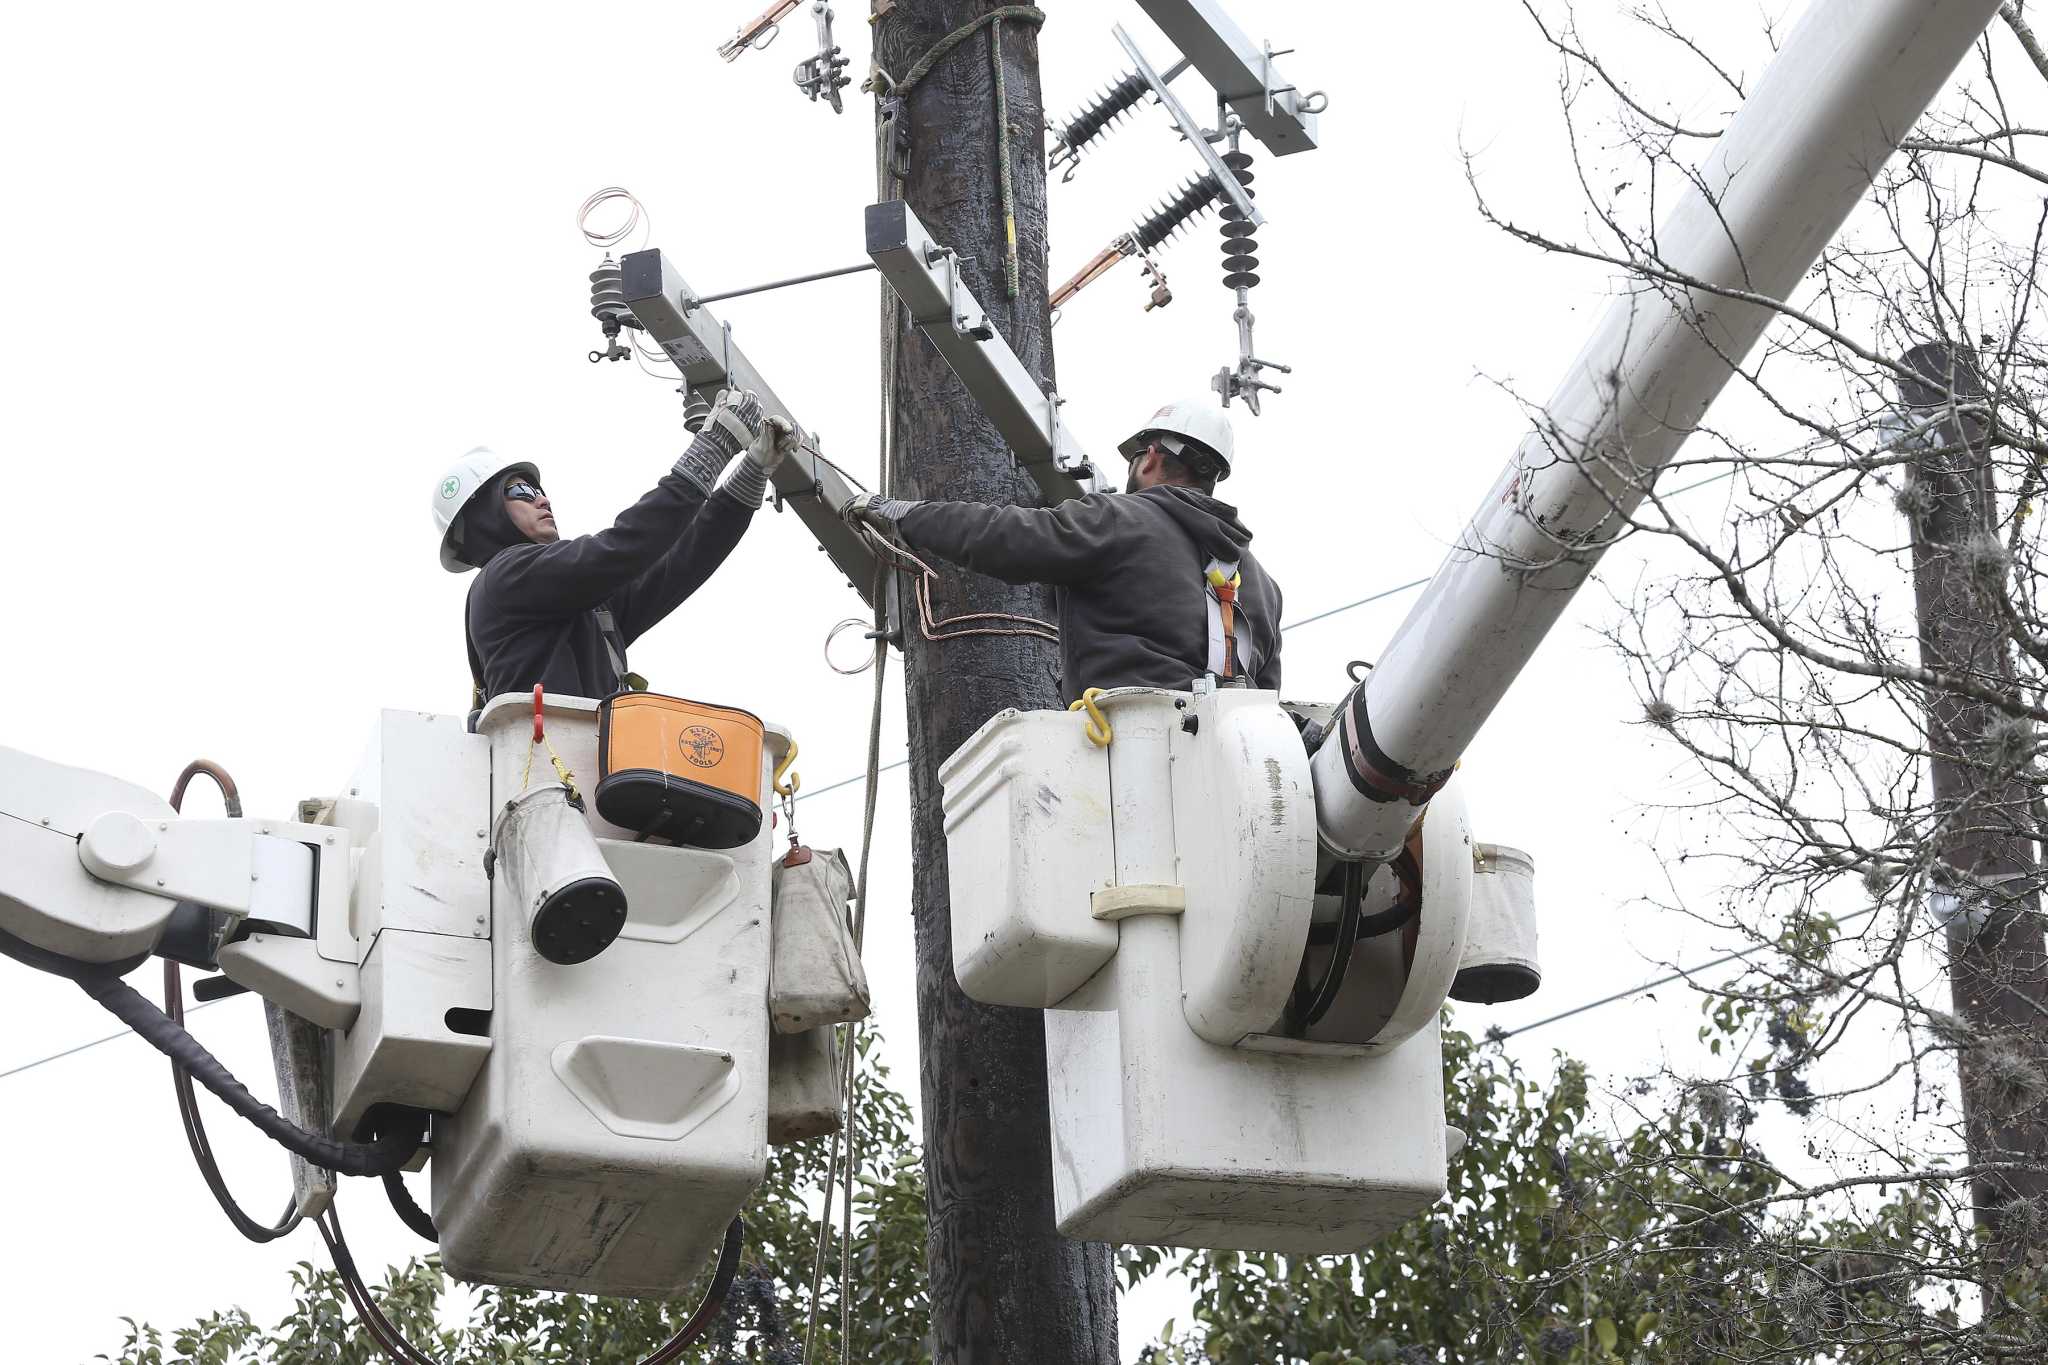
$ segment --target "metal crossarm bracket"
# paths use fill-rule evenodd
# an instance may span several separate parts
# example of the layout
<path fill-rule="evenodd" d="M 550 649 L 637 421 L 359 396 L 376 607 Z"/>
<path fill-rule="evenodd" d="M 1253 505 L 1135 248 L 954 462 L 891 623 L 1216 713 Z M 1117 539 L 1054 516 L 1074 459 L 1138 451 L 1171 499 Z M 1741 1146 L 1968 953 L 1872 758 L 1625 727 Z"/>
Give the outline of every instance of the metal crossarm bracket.
<path fill-rule="evenodd" d="M 960 274 L 957 254 L 937 244 L 902 200 L 871 205 L 866 212 L 867 250 L 913 319 L 959 377 L 1050 504 L 1101 490 L 1100 477 L 1069 429 L 1057 420 L 1057 398 L 1041 388 L 992 325 Z"/>
<path fill-rule="evenodd" d="M 1209 143 L 1201 128 L 1153 68 L 1125 30 L 1118 24 L 1112 32 L 1178 128 L 1184 138 L 1197 152 L 1231 204 L 1253 225 L 1263 225 L 1265 220 L 1238 179 Z"/>
<path fill-rule="evenodd" d="M 753 390 L 768 413 L 779 415 L 806 430 L 732 340 L 730 329 L 703 306 L 657 248 L 628 253 L 621 262 L 625 300 L 649 337 L 659 343 L 681 372 L 689 391 L 709 401 L 724 387 Z M 772 477 L 777 493 L 802 521 L 838 569 L 871 605 L 877 560 L 838 512 L 858 491 L 807 443 L 785 459 Z"/>
<path fill-rule="evenodd" d="M 1140 7 L 1188 59 L 1249 130 L 1275 157 L 1316 149 L 1319 140 L 1317 115 L 1325 101 L 1319 93 L 1304 93 L 1281 77 L 1273 62 L 1274 52 L 1250 41 L 1217 0 L 1138 0 Z"/>

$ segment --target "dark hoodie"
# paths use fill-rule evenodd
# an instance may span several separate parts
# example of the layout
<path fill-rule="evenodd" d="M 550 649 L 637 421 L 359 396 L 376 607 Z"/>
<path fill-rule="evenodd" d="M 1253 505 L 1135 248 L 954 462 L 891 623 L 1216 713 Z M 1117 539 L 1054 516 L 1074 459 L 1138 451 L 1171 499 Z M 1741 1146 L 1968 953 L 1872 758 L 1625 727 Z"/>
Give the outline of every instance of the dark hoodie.
<path fill-rule="evenodd" d="M 1252 534 L 1238 519 L 1236 508 L 1191 488 L 1162 484 L 1136 493 L 1091 495 L 1047 509 L 938 501 L 912 503 L 896 522 L 906 545 L 1012 583 L 1042 582 L 1056 586 L 1063 662 L 1062 697 L 1071 702 L 1086 689 L 1136 686 L 1183 689 L 1208 670 L 1209 628 L 1206 568 L 1212 558 L 1237 562 L 1242 576 L 1235 631 L 1240 674 L 1258 688 L 1279 689 L 1281 592 L 1249 550 Z"/>
<path fill-rule="evenodd" d="M 621 681 L 601 632 L 600 608 L 609 610 L 624 648 L 699 588 L 737 545 L 756 507 L 730 484 L 706 495 L 728 453 L 701 436 L 689 455 L 604 531 L 548 544 L 528 543 L 512 524 L 501 497 L 482 494 L 464 511 L 461 556 L 482 570 L 472 585 L 466 611 L 470 666 L 486 698 L 543 685 L 551 693 L 600 698 L 618 689 Z"/>

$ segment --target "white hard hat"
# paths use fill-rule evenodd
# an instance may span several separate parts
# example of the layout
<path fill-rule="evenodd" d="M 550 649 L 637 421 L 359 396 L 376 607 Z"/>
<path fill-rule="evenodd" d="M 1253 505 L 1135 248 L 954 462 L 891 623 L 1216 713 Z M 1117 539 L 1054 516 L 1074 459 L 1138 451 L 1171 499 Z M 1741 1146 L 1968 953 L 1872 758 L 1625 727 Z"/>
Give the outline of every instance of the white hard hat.
<path fill-rule="evenodd" d="M 474 566 L 463 561 L 458 553 L 463 512 L 479 490 L 495 486 L 502 476 L 514 472 L 522 473 L 537 486 L 540 482 L 538 467 L 529 462 L 504 460 L 486 447 L 476 447 L 458 459 L 435 485 L 430 507 L 441 534 L 440 558 L 443 567 L 453 572 L 465 572 Z"/>
<path fill-rule="evenodd" d="M 1127 460 L 1136 458 L 1156 436 L 1166 435 L 1197 444 L 1214 456 L 1220 463 L 1219 479 L 1228 477 L 1234 456 L 1234 433 L 1228 414 L 1206 398 L 1176 400 L 1163 406 L 1118 448 Z"/>

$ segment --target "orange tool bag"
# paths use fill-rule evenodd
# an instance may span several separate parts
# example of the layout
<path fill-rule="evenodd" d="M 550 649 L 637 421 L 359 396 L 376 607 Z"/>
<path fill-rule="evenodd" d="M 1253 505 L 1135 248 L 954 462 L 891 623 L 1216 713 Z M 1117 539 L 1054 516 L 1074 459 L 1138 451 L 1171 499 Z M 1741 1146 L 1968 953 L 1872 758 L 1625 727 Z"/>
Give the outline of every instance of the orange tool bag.
<path fill-rule="evenodd" d="M 746 711 L 645 692 L 626 691 L 605 699 L 599 706 L 599 780 L 594 797 L 599 815 L 614 825 L 699 848 L 725 849 L 746 845 L 758 835 L 764 817 L 759 801 L 762 779 L 763 723 Z"/>

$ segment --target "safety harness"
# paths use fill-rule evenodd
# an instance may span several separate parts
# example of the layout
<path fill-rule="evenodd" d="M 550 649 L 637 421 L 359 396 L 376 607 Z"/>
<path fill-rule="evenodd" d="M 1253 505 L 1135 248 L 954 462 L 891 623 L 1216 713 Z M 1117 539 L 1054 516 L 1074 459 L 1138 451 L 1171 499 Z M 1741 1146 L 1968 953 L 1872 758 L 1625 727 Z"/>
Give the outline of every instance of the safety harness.
<path fill-rule="evenodd" d="M 649 687 L 645 678 L 627 669 L 623 637 L 608 606 L 599 606 L 592 611 L 619 689 L 645 692 Z"/>
<path fill-rule="evenodd" d="M 614 672 L 617 690 L 646 691 L 649 685 L 644 677 L 627 669 L 623 636 L 608 606 L 599 606 L 591 611 L 608 660 Z M 482 661 L 465 628 L 465 641 L 472 677 L 471 710 L 479 712 L 488 699 L 484 694 Z M 474 581 L 470 587 L 473 594 L 476 585 Z M 482 581 L 479 573 L 476 583 Z"/>
<path fill-rule="evenodd" d="M 1205 567 L 1208 625 L 1207 671 L 1227 682 L 1235 678 L 1239 661 L 1235 630 L 1236 602 L 1242 580 L 1238 562 L 1213 559 Z"/>

